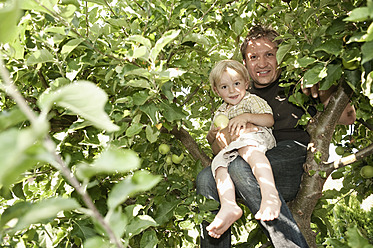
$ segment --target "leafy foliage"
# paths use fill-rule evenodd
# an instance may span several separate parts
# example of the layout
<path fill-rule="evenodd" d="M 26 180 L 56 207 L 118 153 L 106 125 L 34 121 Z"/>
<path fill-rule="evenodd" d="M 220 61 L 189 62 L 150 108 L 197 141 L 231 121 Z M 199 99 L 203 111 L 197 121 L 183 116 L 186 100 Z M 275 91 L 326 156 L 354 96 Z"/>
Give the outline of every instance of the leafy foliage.
<path fill-rule="evenodd" d="M 5 67 L 1 66 L 2 72 L 0 107 L 1 211 L 0 228 L 3 246 L 82 247 L 105 247 L 120 246 L 143 247 L 194 247 L 198 240 L 198 226 L 203 220 L 212 218 L 210 211 L 217 208 L 217 204 L 195 194 L 194 180 L 203 166 L 182 140 L 176 139 L 172 132 L 184 128 L 197 143 L 199 152 L 212 156 L 205 137 L 210 125 L 211 115 L 219 104 L 208 83 L 208 72 L 217 60 L 229 58 L 240 60 L 239 46 L 251 23 L 272 24 L 282 35 L 284 42 L 279 49 L 277 58 L 283 68 L 283 78 L 295 84 L 298 91 L 301 79 L 309 86 L 320 82 L 322 90 L 340 84 L 340 77 L 345 78 L 353 93 L 352 100 L 360 120 L 349 130 L 341 126 L 337 127 L 332 141 L 347 155 L 370 144 L 373 139 L 371 130 L 366 126 L 372 125 L 373 90 L 372 85 L 372 1 L 345 1 L 341 2 L 319 1 L 214 1 L 170 0 L 166 1 L 66 0 L 0 0 L 0 32 L 1 52 Z M 368 159 L 337 170 L 344 179 L 344 191 L 357 190 L 359 202 L 372 193 L 371 180 L 362 179 L 358 172 L 364 163 L 372 164 L 372 158 Z M 247 241 L 251 245 L 266 242 L 249 220 L 251 214 L 245 211 L 245 216 L 232 228 L 237 238 L 243 231 L 242 224 L 254 230 Z M 315 229 L 335 225 L 317 208 L 314 214 Z M 295 90 L 292 96 L 294 102 L 307 108 L 311 103 L 308 97 Z M 185 156 L 179 165 L 167 159 L 172 154 Z M 159 144 L 168 144 L 172 149 L 165 155 L 158 152 Z M 9 78 L 24 99 L 18 99 L 9 86 Z M 323 230 L 319 238 L 322 243 L 329 234 Z M 352 230 L 348 240 L 359 240 Z M 300 124 L 306 124 L 311 117 L 305 115 Z M 333 192 L 330 197 L 338 197 L 340 193 Z"/>

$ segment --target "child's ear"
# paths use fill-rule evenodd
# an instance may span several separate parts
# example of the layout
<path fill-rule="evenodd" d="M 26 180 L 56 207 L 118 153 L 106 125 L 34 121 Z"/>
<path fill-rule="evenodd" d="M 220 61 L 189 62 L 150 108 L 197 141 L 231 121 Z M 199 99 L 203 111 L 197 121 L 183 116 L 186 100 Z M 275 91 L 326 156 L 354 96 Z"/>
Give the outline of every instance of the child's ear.
<path fill-rule="evenodd" d="M 220 96 L 220 95 L 215 85 L 213 88 L 213 92 L 219 96 Z"/>

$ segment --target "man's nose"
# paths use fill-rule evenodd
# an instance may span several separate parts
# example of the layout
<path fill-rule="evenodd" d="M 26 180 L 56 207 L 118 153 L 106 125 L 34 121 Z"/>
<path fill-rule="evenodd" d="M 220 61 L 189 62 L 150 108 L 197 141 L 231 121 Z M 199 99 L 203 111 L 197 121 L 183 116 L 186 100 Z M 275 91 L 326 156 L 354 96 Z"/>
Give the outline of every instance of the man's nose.
<path fill-rule="evenodd" d="M 258 61 L 258 66 L 261 67 L 266 67 L 267 64 L 267 60 L 264 58 L 259 58 Z"/>

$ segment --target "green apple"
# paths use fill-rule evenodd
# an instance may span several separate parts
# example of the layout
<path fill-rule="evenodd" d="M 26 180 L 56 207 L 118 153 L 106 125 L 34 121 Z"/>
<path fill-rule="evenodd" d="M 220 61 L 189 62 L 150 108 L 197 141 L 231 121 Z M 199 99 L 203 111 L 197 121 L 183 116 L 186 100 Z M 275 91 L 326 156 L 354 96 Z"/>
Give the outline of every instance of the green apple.
<path fill-rule="evenodd" d="M 342 63 L 344 68 L 350 70 L 354 70 L 358 68 L 359 66 L 359 62 L 355 60 L 348 60 L 342 59 Z"/>
<path fill-rule="evenodd" d="M 163 155 L 167 154 L 170 150 L 170 149 L 169 145 L 165 144 L 161 144 L 159 147 L 159 153 L 163 154 Z"/>
<path fill-rule="evenodd" d="M 165 162 L 167 163 L 165 164 L 171 165 L 172 163 L 172 158 L 169 154 L 166 158 Z"/>
<path fill-rule="evenodd" d="M 221 128 L 219 129 L 223 129 L 228 126 L 229 120 L 227 116 L 222 114 L 217 115 L 214 121 L 214 124 L 215 126 Z"/>
<path fill-rule="evenodd" d="M 360 171 L 360 175 L 364 178 L 369 179 L 367 178 L 372 178 L 373 176 L 373 166 L 368 165 L 363 167 L 362 167 Z"/>
<path fill-rule="evenodd" d="M 172 154 L 172 162 L 176 164 L 180 164 L 184 157 L 184 156 L 183 152 L 180 156 L 175 155 L 177 154 Z"/>

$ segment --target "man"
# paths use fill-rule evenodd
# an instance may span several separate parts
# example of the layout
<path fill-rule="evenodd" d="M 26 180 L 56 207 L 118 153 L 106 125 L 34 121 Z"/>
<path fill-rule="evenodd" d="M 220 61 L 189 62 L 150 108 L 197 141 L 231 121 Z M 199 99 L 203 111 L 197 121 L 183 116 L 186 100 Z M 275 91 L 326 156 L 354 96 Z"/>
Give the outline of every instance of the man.
<path fill-rule="evenodd" d="M 252 80 L 252 87 L 250 92 L 264 98 L 272 108 L 275 122 L 273 132 L 278 145 L 265 153 L 271 164 L 276 184 L 278 189 L 281 202 L 280 216 L 272 221 L 259 221 L 267 236 L 275 247 L 308 247 L 306 242 L 285 202 L 293 200 L 298 192 L 307 152 L 306 148 L 310 138 L 307 132 L 301 127 L 297 125 L 298 120 L 304 113 L 303 109 L 290 103 L 279 85 L 279 78 L 281 74 L 276 58 L 277 47 L 280 41 L 275 39 L 278 35 L 274 30 L 257 26 L 252 28 L 241 47 L 241 51 L 245 65 Z M 228 166 L 228 171 L 235 185 L 238 196 L 242 198 L 246 206 L 255 214 L 259 209 L 261 200 L 260 189 L 250 167 L 242 158 L 238 157 Z M 216 185 L 210 168 L 204 168 L 197 177 L 197 193 L 201 194 L 208 198 L 218 200 L 218 195 L 216 191 Z M 201 247 L 230 247 L 231 241 L 230 228 L 218 239 L 210 238 L 203 225 L 203 234 L 201 238 Z M 214 154 L 218 153 L 231 140 L 237 137 L 230 137 L 229 133 L 224 130 L 208 135 L 216 138 L 210 142 Z M 348 106 L 340 120 L 344 124 L 352 124 L 355 120 L 355 113 L 352 106 Z M 324 92 L 320 98 L 326 105 L 332 92 Z M 245 132 L 255 131 L 255 127 L 248 123 Z M 312 93 L 316 92 L 312 88 Z"/>

